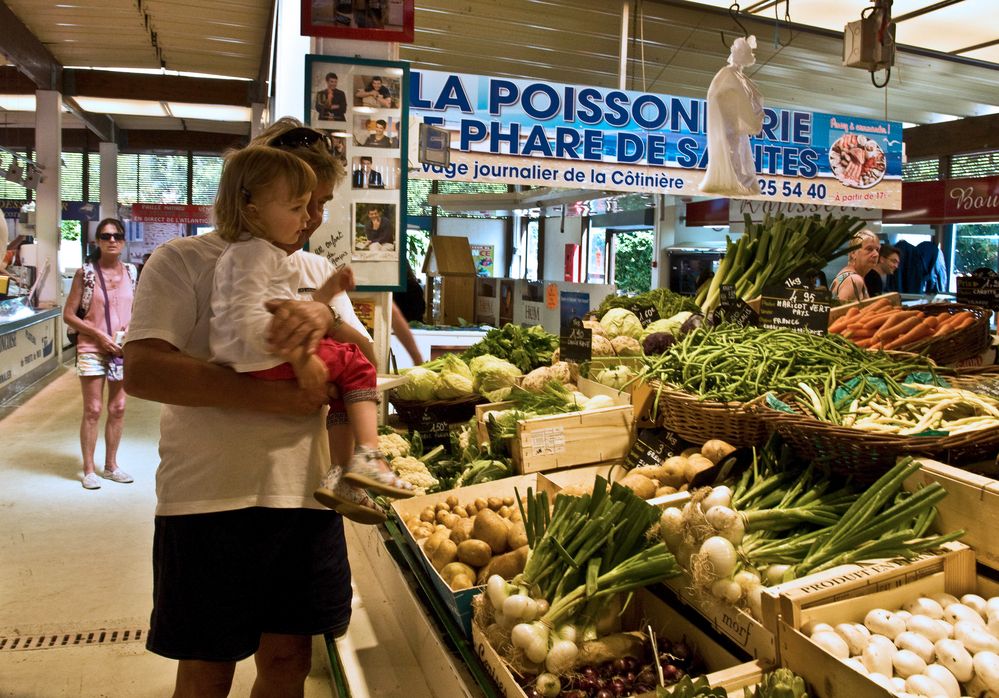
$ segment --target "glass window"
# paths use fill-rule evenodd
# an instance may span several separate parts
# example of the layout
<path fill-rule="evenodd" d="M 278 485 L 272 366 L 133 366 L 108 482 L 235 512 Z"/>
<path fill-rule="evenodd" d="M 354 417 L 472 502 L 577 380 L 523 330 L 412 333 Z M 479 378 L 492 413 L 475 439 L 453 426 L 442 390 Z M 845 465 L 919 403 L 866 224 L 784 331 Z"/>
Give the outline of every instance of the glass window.
<path fill-rule="evenodd" d="M 999 151 L 983 152 L 951 156 L 950 178 L 969 178 L 990 176 L 999 172 Z"/>
<path fill-rule="evenodd" d="M 80 241 L 82 231 L 81 222 L 76 220 L 61 220 L 61 237 L 62 243 L 59 247 L 58 254 L 58 261 L 60 272 L 81 267 L 83 263 L 83 248 Z"/>
<path fill-rule="evenodd" d="M 641 293 L 651 290 L 652 278 L 651 273 L 655 235 L 653 230 L 638 230 L 640 231 L 617 232 L 612 236 L 613 254 L 613 278 L 618 290 L 625 293 Z"/>
<path fill-rule="evenodd" d="M 951 290 L 956 291 L 955 275 L 969 274 L 980 268 L 987 268 L 999 273 L 999 222 L 989 223 L 959 224 L 955 226 L 955 250 L 953 262 L 953 273 L 951 277 Z"/>
<path fill-rule="evenodd" d="M 903 168 L 903 182 L 909 182 L 934 181 L 940 179 L 939 166 L 939 158 L 931 158 L 927 159 L 914 160 L 904 163 Z"/>
<path fill-rule="evenodd" d="M 587 265 L 586 282 L 591 283 L 607 284 L 607 232 L 605 228 L 590 227 L 587 254 Z"/>
<path fill-rule="evenodd" d="M 193 175 L 193 182 L 191 197 L 191 203 L 197 205 L 213 205 L 216 196 L 222 169 L 223 158 L 220 156 L 194 155 L 192 159 Z"/>
<path fill-rule="evenodd" d="M 127 204 L 138 203 L 187 203 L 188 197 L 187 166 L 188 160 L 186 155 L 167 155 L 143 153 L 144 154 L 120 154 L 118 160 L 118 198 L 120 203 Z"/>
<path fill-rule="evenodd" d="M 525 274 L 524 278 L 531 280 L 540 280 L 538 265 L 539 259 L 539 221 L 536 219 L 530 219 L 527 225 L 525 270 Z"/>
<path fill-rule="evenodd" d="M 87 157 L 88 185 L 88 196 L 87 200 L 91 202 L 100 202 L 100 156 L 99 152 L 88 152 Z"/>
<path fill-rule="evenodd" d="M 0 176 L 0 199 L 10 199 L 23 200 L 27 198 L 27 190 L 22 186 L 13 184 Z M 0 151 L 0 170 L 6 172 L 15 159 L 11 153 L 4 151 Z M 27 157 L 26 153 L 22 151 L 16 154 L 22 158 Z M 24 163 L 23 160 L 19 160 L 19 165 L 23 167 Z"/>
<path fill-rule="evenodd" d="M 83 180 L 83 153 L 69 152 L 62 152 L 61 157 L 60 180 L 60 194 L 62 201 L 69 201 L 80 202 L 84 201 Z"/>

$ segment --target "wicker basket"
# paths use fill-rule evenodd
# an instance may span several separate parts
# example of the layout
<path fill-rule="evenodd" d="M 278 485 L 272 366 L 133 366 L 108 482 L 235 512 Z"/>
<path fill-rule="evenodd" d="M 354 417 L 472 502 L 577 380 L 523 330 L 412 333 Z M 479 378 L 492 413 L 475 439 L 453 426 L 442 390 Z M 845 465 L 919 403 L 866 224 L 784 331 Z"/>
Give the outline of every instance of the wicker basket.
<path fill-rule="evenodd" d="M 936 303 L 912 306 L 911 310 L 918 310 L 928 315 L 952 314 L 963 311 L 972 312 L 976 318 L 973 323 L 941 337 L 930 338 L 899 348 L 905 351 L 924 354 L 935 360 L 940 365 L 955 365 L 960 362 L 980 355 L 989 348 L 991 341 L 989 330 L 991 312 L 983 308 L 953 303 Z"/>
<path fill-rule="evenodd" d="M 766 419 L 773 430 L 791 444 L 800 456 L 841 475 L 848 476 L 861 483 L 871 483 L 893 467 L 900 456 L 928 456 L 955 466 L 994 457 L 999 447 L 999 427 L 953 436 L 907 436 L 875 433 L 827 423 L 819 420 L 799 406 L 794 399 L 785 397 L 784 401 L 795 410 L 794 415 L 762 406 L 767 415 Z"/>
<path fill-rule="evenodd" d="M 727 403 L 707 401 L 658 381 L 650 381 L 649 386 L 653 392 L 653 403 L 657 405 L 655 412 L 659 417 L 664 428 L 674 432 L 682 438 L 693 443 L 702 443 L 709 439 L 721 439 L 736 447 L 760 445 L 766 441 L 769 432 L 765 414 L 757 410 L 754 403 Z"/>
<path fill-rule="evenodd" d="M 389 394 L 389 402 L 393 405 L 401 420 L 410 427 L 418 428 L 431 421 L 435 422 L 458 423 L 467 421 L 474 417 L 476 405 L 487 401 L 481 395 L 474 395 L 446 400 L 418 401 L 403 400 L 397 397 L 393 390 Z"/>

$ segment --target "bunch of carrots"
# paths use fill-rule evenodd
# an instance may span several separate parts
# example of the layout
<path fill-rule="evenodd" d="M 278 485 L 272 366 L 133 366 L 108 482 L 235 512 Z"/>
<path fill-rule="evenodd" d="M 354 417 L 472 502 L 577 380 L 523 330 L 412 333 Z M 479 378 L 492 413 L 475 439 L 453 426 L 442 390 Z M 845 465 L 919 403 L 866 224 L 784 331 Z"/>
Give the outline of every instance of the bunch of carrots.
<path fill-rule="evenodd" d="M 901 349 L 923 340 L 947 335 L 973 323 L 977 317 L 972 312 L 964 310 L 949 314 L 928 315 L 916 309 L 909 309 L 892 305 L 889 299 L 881 298 L 861 308 L 854 307 L 830 325 L 829 332 L 841 335 L 863 348 L 888 350 Z"/>

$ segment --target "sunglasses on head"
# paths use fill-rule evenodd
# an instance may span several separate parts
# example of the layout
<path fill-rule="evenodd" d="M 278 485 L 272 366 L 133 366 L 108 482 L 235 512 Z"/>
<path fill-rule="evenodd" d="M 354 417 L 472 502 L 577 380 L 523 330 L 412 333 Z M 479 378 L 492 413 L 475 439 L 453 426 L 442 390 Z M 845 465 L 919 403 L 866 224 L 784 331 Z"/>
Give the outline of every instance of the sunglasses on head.
<path fill-rule="evenodd" d="M 120 241 L 124 241 L 126 237 L 124 233 L 102 233 L 97 233 L 98 240 L 105 241 L 109 241 L 113 240 Z"/>
<path fill-rule="evenodd" d="M 270 147 L 285 148 L 310 147 L 318 141 L 322 141 L 328 151 L 332 153 L 334 150 L 333 139 L 328 135 L 307 127 L 296 127 L 272 139 L 268 144 Z"/>

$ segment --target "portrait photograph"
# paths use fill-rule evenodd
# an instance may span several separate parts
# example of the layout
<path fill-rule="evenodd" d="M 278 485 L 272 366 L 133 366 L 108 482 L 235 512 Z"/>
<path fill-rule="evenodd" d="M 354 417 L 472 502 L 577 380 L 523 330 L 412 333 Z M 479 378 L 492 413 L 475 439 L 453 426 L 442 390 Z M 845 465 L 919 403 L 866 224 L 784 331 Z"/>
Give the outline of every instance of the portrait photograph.
<path fill-rule="evenodd" d="M 375 202 L 355 202 L 353 217 L 354 221 L 353 230 L 352 260 L 391 260 L 399 258 L 397 216 L 398 208 L 396 204 Z"/>
<path fill-rule="evenodd" d="M 301 31 L 302 36 L 316 36 L 336 38 L 390 42 L 412 42 L 414 37 L 414 10 L 415 0 L 302 0 L 301 12 L 302 16 Z"/>
<path fill-rule="evenodd" d="M 355 145 L 365 147 L 398 149 L 400 144 L 399 139 L 399 118 L 391 116 L 384 117 L 375 115 L 357 115 L 354 120 L 353 133 Z"/>
<path fill-rule="evenodd" d="M 351 81 L 348 73 L 349 67 L 328 65 L 317 63 L 313 65 L 313 73 L 311 77 L 312 94 L 311 115 L 313 124 L 320 127 L 333 128 L 338 125 L 342 128 L 346 128 L 348 114 L 349 98 L 347 92 Z"/>
<path fill-rule="evenodd" d="M 351 189 L 399 189 L 401 176 L 401 161 L 397 158 L 381 158 L 364 155 L 353 157 L 350 170 L 351 174 Z"/>
<path fill-rule="evenodd" d="M 401 80 L 397 77 L 387 76 L 379 74 L 355 74 L 353 78 L 353 105 L 359 107 L 368 107 L 374 109 L 395 109 L 399 108 L 401 89 Z"/>

